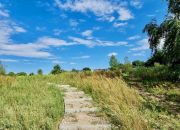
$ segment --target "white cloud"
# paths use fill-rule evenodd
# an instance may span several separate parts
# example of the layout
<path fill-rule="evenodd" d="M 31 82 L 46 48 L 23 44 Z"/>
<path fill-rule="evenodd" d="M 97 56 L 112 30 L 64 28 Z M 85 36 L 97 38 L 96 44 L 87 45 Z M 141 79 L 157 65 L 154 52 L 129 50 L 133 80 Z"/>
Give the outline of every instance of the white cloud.
<path fill-rule="evenodd" d="M 119 55 L 115 52 L 112 52 L 108 54 L 108 57 L 111 57 L 112 55 L 116 56 Z"/>
<path fill-rule="evenodd" d="M 87 30 L 83 32 L 82 31 L 82 36 L 87 38 L 88 39 L 92 39 L 92 35 L 93 31 L 91 30 Z"/>
<path fill-rule="evenodd" d="M 148 50 L 149 49 L 149 45 L 148 40 L 146 37 L 145 39 L 143 39 L 139 41 L 138 42 L 137 44 L 138 46 L 130 49 L 130 50 L 135 51 L 139 51 Z"/>
<path fill-rule="evenodd" d="M 142 38 L 138 35 L 133 35 L 135 36 L 128 37 L 128 40 L 136 40 Z"/>
<path fill-rule="evenodd" d="M 18 60 L 10 59 L 0 59 L 0 62 L 18 62 Z"/>
<path fill-rule="evenodd" d="M 128 24 L 127 22 L 121 23 L 117 23 L 116 21 L 113 25 L 113 26 L 119 28 L 117 27 L 127 26 Z"/>
<path fill-rule="evenodd" d="M 119 20 L 125 21 L 131 19 L 135 18 L 134 17 L 130 11 L 128 9 L 124 8 L 120 8 L 118 12 L 119 14 Z"/>
<path fill-rule="evenodd" d="M 138 52 L 133 54 L 133 56 L 144 56 L 145 55 L 145 51 L 141 51 L 143 52 Z"/>
<path fill-rule="evenodd" d="M 98 46 L 123 46 L 129 44 L 125 41 L 114 42 L 110 41 L 104 41 L 96 39 L 92 39 L 90 40 L 74 37 L 69 37 L 71 40 L 77 44 L 80 44 L 85 45 L 89 47 Z"/>
<path fill-rule="evenodd" d="M 114 13 L 118 13 L 119 15 L 119 19 L 122 20 L 128 20 L 133 18 L 132 14 L 131 13 L 127 8 L 123 7 L 124 6 L 124 2 L 114 2 L 106 0 L 72 0 L 67 0 L 66 2 L 62 2 L 59 0 L 55 0 L 55 3 L 60 9 L 69 10 L 76 12 L 86 13 L 91 12 L 97 16 L 98 18 L 99 16 L 99 20 L 106 20 L 111 22 L 115 20 Z"/>
<path fill-rule="evenodd" d="M 91 57 L 87 55 L 84 56 L 74 57 L 71 59 L 89 59 Z"/>
<path fill-rule="evenodd" d="M 66 63 L 64 61 L 54 60 L 51 62 L 54 64 L 61 64 Z"/>
<path fill-rule="evenodd" d="M 131 0 L 130 3 L 130 5 L 134 7 L 139 9 L 142 8 L 142 4 L 140 0 Z"/>
<path fill-rule="evenodd" d="M 14 26 L 15 31 L 18 32 L 23 33 L 27 31 L 23 28 L 18 26 Z"/>
<path fill-rule="evenodd" d="M 0 16 L 3 17 L 9 17 L 10 15 L 9 16 L 9 11 L 5 9 L 4 8 L 3 4 L 0 3 Z"/>

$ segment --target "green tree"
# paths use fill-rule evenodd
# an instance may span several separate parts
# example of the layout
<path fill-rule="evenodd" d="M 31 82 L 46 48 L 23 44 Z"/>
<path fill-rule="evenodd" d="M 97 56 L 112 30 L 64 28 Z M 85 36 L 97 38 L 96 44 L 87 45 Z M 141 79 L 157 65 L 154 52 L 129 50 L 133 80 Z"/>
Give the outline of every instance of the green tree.
<path fill-rule="evenodd" d="M 167 62 L 172 65 L 180 64 L 180 24 L 180 0 L 167 0 L 168 2 L 168 14 L 166 15 L 166 19 L 159 25 L 157 24 L 155 20 L 154 20 L 148 24 L 144 27 L 143 32 L 146 32 L 148 35 L 149 39 L 150 49 L 152 50 L 152 54 L 155 55 L 157 53 L 158 49 L 157 49 L 161 39 L 164 39 L 164 43 L 163 52 Z"/>
<path fill-rule="evenodd" d="M 34 74 L 35 73 L 30 73 L 29 76 L 33 76 Z"/>
<path fill-rule="evenodd" d="M 42 69 L 38 69 L 37 74 L 39 75 L 43 75 L 43 73 Z"/>
<path fill-rule="evenodd" d="M 82 71 L 90 71 L 92 70 L 88 67 L 86 67 L 82 69 L 84 70 Z"/>
<path fill-rule="evenodd" d="M 110 58 L 109 65 L 110 65 L 110 69 L 113 70 L 117 70 L 119 67 L 119 63 L 115 56 L 116 55 L 112 55 Z"/>
<path fill-rule="evenodd" d="M 16 74 L 18 75 L 16 76 L 26 76 L 28 74 L 24 72 L 20 72 Z"/>
<path fill-rule="evenodd" d="M 5 68 L 1 62 L 0 60 L 0 75 L 5 75 L 6 71 L 5 72 Z"/>
<path fill-rule="evenodd" d="M 13 72 L 9 72 L 8 75 L 11 76 L 15 76 L 15 73 Z"/>
<path fill-rule="evenodd" d="M 145 63 L 144 62 L 139 60 L 136 60 L 132 62 L 132 65 L 135 66 L 144 66 Z"/>
<path fill-rule="evenodd" d="M 58 65 L 58 64 L 54 66 L 52 72 L 51 70 L 51 74 L 60 74 L 62 71 L 60 65 Z"/>

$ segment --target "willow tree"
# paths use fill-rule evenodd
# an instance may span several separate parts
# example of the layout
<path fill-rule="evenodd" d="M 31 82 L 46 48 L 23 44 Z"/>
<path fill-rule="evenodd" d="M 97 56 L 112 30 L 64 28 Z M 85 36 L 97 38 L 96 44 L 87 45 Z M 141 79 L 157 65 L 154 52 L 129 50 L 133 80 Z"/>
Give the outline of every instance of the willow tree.
<path fill-rule="evenodd" d="M 152 21 L 146 25 L 145 26 L 143 30 L 143 32 L 146 32 L 149 38 L 148 40 L 150 45 L 150 49 L 152 50 L 152 54 L 155 55 L 156 55 L 158 49 L 157 49 L 161 39 L 164 39 L 164 45 L 162 50 L 164 54 L 164 56 L 169 64 L 173 65 L 180 64 L 180 0 L 167 0 L 168 4 L 168 11 L 165 19 L 159 26 L 154 19 L 153 21 Z"/>

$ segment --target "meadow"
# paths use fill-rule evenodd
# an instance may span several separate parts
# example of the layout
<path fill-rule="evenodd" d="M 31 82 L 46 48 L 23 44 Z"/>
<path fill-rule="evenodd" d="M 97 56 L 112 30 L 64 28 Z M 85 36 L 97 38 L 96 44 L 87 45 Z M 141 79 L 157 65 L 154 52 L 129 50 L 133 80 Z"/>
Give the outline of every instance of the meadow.
<path fill-rule="evenodd" d="M 56 129 L 58 128 L 58 124 L 61 119 L 63 115 L 64 110 L 63 99 L 62 94 L 60 90 L 54 86 L 49 86 L 46 81 L 42 80 L 41 81 L 42 77 L 36 76 L 31 77 L 29 76 L 19 76 L 14 77 L 4 76 L 0 76 L 0 129 L 3 130 L 49 130 Z"/>

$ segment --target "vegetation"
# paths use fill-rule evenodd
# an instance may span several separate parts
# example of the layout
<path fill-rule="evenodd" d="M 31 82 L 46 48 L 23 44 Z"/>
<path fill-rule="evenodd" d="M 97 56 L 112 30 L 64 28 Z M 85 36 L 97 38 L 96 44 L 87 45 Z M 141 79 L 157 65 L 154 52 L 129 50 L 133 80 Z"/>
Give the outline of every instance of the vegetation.
<path fill-rule="evenodd" d="M 53 67 L 53 71 L 52 69 L 51 74 L 55 74 L 53 75 L 60 74 L 62 71 L 60 65 L 56 65 Z"/>
<path fill-rule="evenodd" d="M 2 63 L 0 61 L 0 75 L 5 75 L 6 72 L 4 67 Z"/>
<path fill-rule="evenodd" d="M 86 67 L 82 69 L 84 70 L 82 71 L 90 71 L 92 70 L 88 67 Z"/>
<path fill-rule="evenodd" d="M 0 125 L 0 129 L 26 130 L 30 129 L 33 130 L 48 130 L 57 129 L 57 124 L 63 114 L 63 100 L 62 95 L 58 88 L 55 88 L 57 87 L 51 85 L 51 86 L 47 85 L 47 81 L 43 80 L 43 77 L 34 76 L 32 77 L 16 77 L 0 76 L 0 110 L 0 119 L 1 117 Z"/>
<path fill-rule="evenodd" d="M 110 69 L 113 70 L 114 70 L 118 69 L 119 65 L 119 63 L 115 56 L 116 55 L 112 55 L 110 58 L 109 65 L 110 65 Z"/>
<path fill-rule="evenodd" d="M 43 73 L 42 69 L 38 69 L 37 74 L 39 75 L 43 75 Z"/>
<path fill-rule="evenodd" d="M 167 0 L 168 2 L 168 13 L 165 20 L 159 25 L 157 25 L 155 20 L 146 25 L 143 31 L 143 32 L 147 32 L 149 39 L 150 48 L 152 49 L 152 53 L 155 55 L 157 53 L 158 49 L 158 45 L 160 44 L 160 40 L 163 39 L 164 39 L 164 45 L 162 50 L 163 52 L 163 54 L 166 60 L 166 63 L 169 64 L 173 65 L 180 64 L 180 51 L 179 53 L 180 47 L 180 7 L 179 9 L 180 1 L 178 0 Z"/>

